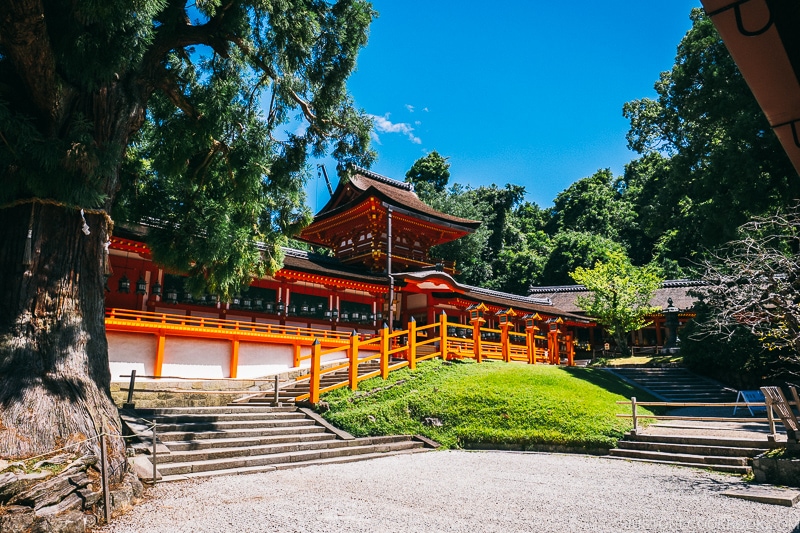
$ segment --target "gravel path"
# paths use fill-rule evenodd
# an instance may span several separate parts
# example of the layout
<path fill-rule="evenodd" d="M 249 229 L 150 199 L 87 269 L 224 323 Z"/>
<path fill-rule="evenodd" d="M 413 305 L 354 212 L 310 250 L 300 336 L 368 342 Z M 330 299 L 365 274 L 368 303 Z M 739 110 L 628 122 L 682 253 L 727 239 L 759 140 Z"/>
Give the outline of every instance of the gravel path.
<path fill-rule="evenodd" d="M 159 485 L 149 491 L 149 500 L 101 531 L 128 532 L 453 532 L 660 532 L 800 532 L 800 509 L 754 503 L 722 496 L 721 492 L 743 485 L 738 478 L 698 470 L 577 455 L 524 453 L 445 451 L 389 457 L 350 464 L 318 466 L 259 474 L 215 478 Z"/>

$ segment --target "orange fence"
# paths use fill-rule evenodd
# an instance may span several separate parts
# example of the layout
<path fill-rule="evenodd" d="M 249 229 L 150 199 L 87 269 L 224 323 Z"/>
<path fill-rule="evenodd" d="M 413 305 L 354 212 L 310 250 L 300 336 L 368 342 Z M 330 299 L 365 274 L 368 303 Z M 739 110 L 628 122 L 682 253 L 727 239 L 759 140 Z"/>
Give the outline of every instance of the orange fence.
<path fill-rule="evenodd" d="M 548 361 L 560 361 L 560 342 L 565 345 L 565 357 L 569 366 L 574 365 L 574 353 L 571 336 L 567 335 L 562 342 L 556 334 L 552 336 L 556 345 L 551 347 L 556 356 L 548 360 L 547 349 L 537 348 L 537 342 L 547 338 L 534 335 L 533 328 L 524 334 L 508 331 L 508 326 L 496 329 L 473 327 L 473 337 L 469 339 L 450 333 L 465 329 L 463 324 L 448 323 L 446 314 L 442 313 L 438 322 L 427 326 L 417 327 L 414 321 L 410 322 L 407 329 L 390 332 L 387 326 L 383 328 L 379 336 L 371 339 L 362 340 L 355 335 L 351 337 L 346 361 L 323 370 L 321 363 L 323 355 L 341 351 L 341 347 L 324 350 L 320 342 L 314 342 L 310 356 L 304 359 L 310 359 L 310 373 L 297 379 L 309 381 L 309 393 L 296 397 L 297 401 L 309 401 L 314 404 L 319 402 L 320 394 L 348 386 L 353 390 L 357 390 L 359 382 L 379 375 L 386 380 L 390 371 L 408 367 L 414 371 L 418 362 L 437 357 L 445 359 L 471 358 L 479 362 L 485 359 L 509 361 L 523 361 L 532 364 Z M 344 369 L 348 370 L 348 379 L 322 386 L 323 377 Z M 359 365 L 379 360 L 379 368 L 359 376 Z M 377 352 L 365 357 L 360 356 L 360 351 L 366 347 L 374 348 Z"/>
<path fill-rule="evenodd" d="M 309 374 L 300 377 L 297 381 L 310 380 L 310 392 L 296 399 L 318 403 L 320 394 L 346 386 L 356 391 L 359 382 L 380 375 L 385 379 L 391 371 L 407 367 L 414 371 L 418 362 L 438 357 L 445 359 L 468 358 L 481 362 L 485 360 L 520 361 L 532 364 L 547 362 L 558 365 L 563 357 L 571 367 L 574 363 L 574 353 L 571 336 L 552 330 L 547 336 L 535 335 L 536 328 L 530 328 L 524 333 L 510 331 L 510 324 L 501 325 L 500 329 L 484 328 L 476 323 L 469 327 L 449 322 L 446 314 L 442 313 L 436 323 L 418 327 L 412 319 L 407 329 L 391 331 L 385 326 L 377 336 L 318 329 L 116 309 L 106 311 L 106 331 L 113 331 L 154 334 L 158 338 L 154 371 L 154 377 L 160 377 L 163 364 L 165 339 L 168 335 L 210 339 L 224 339 L 231 342 L 231 378 L 236 378 L 239 342 L 243 341 L 290 345 L 294 346 L 293 366 L 297 367 L 309 360 Z M 322 386 L 322 377 L 344 369 L 348 370 L 348 380 Z M 347 356 L 343 361 L 322 369 L 322 357 L 346 350 Z M 359 366 L 378 360 L 378 369 L 359 375 Z M 464 333 L 472 328 L 471 339 Z M 305 347 L 308 351 L 304 356 L 300 347 Z"/>

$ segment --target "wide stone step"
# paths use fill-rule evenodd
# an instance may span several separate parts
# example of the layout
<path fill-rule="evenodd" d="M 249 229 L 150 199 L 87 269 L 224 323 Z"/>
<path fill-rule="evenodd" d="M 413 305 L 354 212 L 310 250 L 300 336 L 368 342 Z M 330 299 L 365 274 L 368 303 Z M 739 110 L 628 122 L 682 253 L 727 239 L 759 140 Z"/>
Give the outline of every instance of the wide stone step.
<path fill-rule="evenodd" d="M 216 415 L 231 414 L 256 413 L 270 413 L 291 412 L 296 409 L 293 407 L 281 407 L 253 406 L 246 404 L 232 404 L 234 405 L 211 407 L 184 407 L 162 408 L 142 408 L 136 409 L 136 414 L 142 417 L 165 416 L 172 416 L 184 414 Z M 253 393 L 250 391 L 241 391 L 244 393 Z"/>
<path fill-rule="evenodd" d="M 195 440 L 225 438 L 253 437 L 264 436 L 309 433 L 325 432 L 324 428 L 314 424 L 306 419 L 302 425 L 287 425 L 267 427 L 261 427 L 241 429 L 225 429 L 194 431 L 177 431 L 163 432 L 159 430 L 157 434 L 159 439 L 163 441 Z"/>
<path fill-rule="evenodd" d="M 300 419 L 304 418 L 303 414 L 292 411 L 285 412 L 264 413 L 220 414 L 203 414 L 159 415 L 152 418 L 160 425 L 194 423 L 192 424 L 213 423 L 248 422 L 274 421 Z"/>
<path fill-rule="evenodd" d="M 713 446 L 731 448 L 738 448 L 749 449 L 753 448 L 762 449 L 765 451 L 770 448 L 765 438 L 761 440 L 713 437 L 685 435 L 670 435 L 650 433 L 642 433 L 634 435 L 628 433 L 622 442 L 634 441 L 643 442 L 652 442 L 672 444 L 679 444 L 697 446 Z"/>
<path fill-rule="evenodd" d="M 270 465 L 236 468 L 201 472 L 178 475 L 171 475 L 163 476 L 161 482 L 166 482 L 225 475 L 242 475 L 309 466 L 348 463 L 368 460 L 402 454 L 419 453 L 428 452 L 425 448 L 413 447 L 415 448 L 402 449 L 384 452 L 368 453 L 364 453 L 356 455 L 333 457 Z"/>
<path fill-rule="evenodd" d="M 259 456 L 325 448 L 334 448 L 346 446 L 350 441 L 338 441 L 329 434 L 322 434 L 327 438 L 319 440 L 304 440 L 298 439 L 290 442 L 274 443 L 260 445 L 236 447 L 215 447 L 197 450 L 174 451 L 170 448 L 171 453 L 158 457 L 159 463 L 199 462 L 218 459 L 239 458 L 254 456 Z"/>
<path fill-rule="evenodd" d="M 764 449 L 756 448 L 732 447 L 701 445 L 655 442 L 629 441 L 623 440 L 618 442 L 618 449 L 671 453 L 710 456 L 745 457 L 753 457 L 765 451 Z"/>
<path fill-rule="evenodd" d="M 164 432 L 187 432 L 218 431 L 238 429 L 278 427 L 289 427 L 305 425 L 308 421 L 304 418 L 295 417 L 290 419 L 266 419 L 247 421 L 230 421 L 190 423 L 192 422 L 159 424 L 157 430 L 159 433 Z"/>
<path fill-rule="evenodd" d="M 708 455 L 698 455 L 682 453 L 674 453 L 629 449 L 616 448 L 609 451 L 611 456 L 618 457 L 623 457 L 631 459 L 639 459 L 656 460 L 665 462 L 691 464 L 707 466 L 721 466 L 748 467 L 748 459 L 744 457 L 714 456 Z"/>
<path fill-rule="evenodd" d="M 677 462 L 670 459 L 666 460 L 650 459 L 623 457 L 621 456 L 608 455 L 607 458 L 619 460 L 631 460 L 639 462 L 662 464 L 666 464 L 674 466 L 709 469 L 719 472 L 729 473 L 733 474 L 746 475 L 752 473 L 752 468 L 748 466 L 714 465 L 705 465 L 694 463 Z"/>
<path fill-rule="evenodd" d="M 159 465 L 159 471 L 163 476 L 203 472 L 250 467 L 254 467 L 323 459 L 346 456 L 352 456 L 367 453 L 378 453 L 408 449 L 422 446 L 422 444 L 408 439 L 397 442 L 364 443 L 360 442 L 362 439 L 347 441 L 337 441 L 326 448 L 279 453 L 263 455 L 209 460 L 190 462 L 170 463 Z"/>
<path fill-rule="evenodd" d="M 194 440 L 166 441 L 162 440 L 162 443 L 172 452 L 207 450 L 231 447 L 232 448 L 261 446 L 265 445 L 292 442 L 298 442 L 317 441 L 330 439 L 331 435 L 325 432 L 323 427 L 314 426 L 319 430 L 315 432 L 300 433 L 294 432 L 278 435 L 259 436 L 251 437 L 225 438 L 210 438 Z"/>

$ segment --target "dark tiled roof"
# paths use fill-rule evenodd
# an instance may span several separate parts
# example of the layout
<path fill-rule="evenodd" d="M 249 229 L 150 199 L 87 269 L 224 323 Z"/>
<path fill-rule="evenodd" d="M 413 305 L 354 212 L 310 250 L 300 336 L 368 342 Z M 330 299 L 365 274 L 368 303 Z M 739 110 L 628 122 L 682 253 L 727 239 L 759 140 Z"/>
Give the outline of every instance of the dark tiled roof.
<path fill-rule="evenodd" d="M 557 306 L 548 298 L 537 296 L 522 296 L 458 283 L 454 278 L 445 272 L 437 271 L 423 271 L 419 272 L 400 273 L 394 274 L 395 278 L 422 280 L 434 278 L 445 279 L 463 297 L 488 304 L 495 305 L 506 308 L 510 307 L 519 310 L 549 314 L 577 320 L 586 321 L 585 317 L 568 312 Z"/>
<path fill-rule="evenodd" d="M 361 202 L 362 198 L 374 193 L 393 207 L 403 210 L 407 210 L 442 223 L 459 226 L 468 231 L 474 231 L 482 222 L 458 217 L 441 212 L 429 206 L 420 200 L 409 183 L 401 182 L 353 165 L 349 183 L 340 182 L 332 198 L 316 215 L 314 219 L 321 219 L 334 214 L 340 213 Z M 347 199 L 340 198 L 347 193 L 348 187 L 357 194 Z"/>
<path fill-rule="evenodd" d="M 283 268 L 285 269 L 343 278 L 345 279 L 388 286 L 388 277 L 384 274 L 370 272 L 362 268 L 358 268 L 345 265 L 335 258 L 323 255 L 290 248 L 282 248 L 285 255 Z"/>
<path fill-rule="evenodd" d="M 687 293 L 693 288 L 704 285 L 704 282 L 695 280 L 668 280 L 663 282 L 661 288 L 657 289 L 649 302 L 651 306 L 662 309 L 666 308 L 668 299 L 672 298 L 674 306 L 680 310 L 685 311 L 693 308 L 696 300 Z M 583 310 L 576 305 L 576 299 L 580 296 L 589 296 L 590 292 L 582 285 L 568 285 L 564 286 L 552 286 L 534 287 L 530 288 L 530 294 L 550 298 L 554 306 L 571 313 L 583 313 Z"/>

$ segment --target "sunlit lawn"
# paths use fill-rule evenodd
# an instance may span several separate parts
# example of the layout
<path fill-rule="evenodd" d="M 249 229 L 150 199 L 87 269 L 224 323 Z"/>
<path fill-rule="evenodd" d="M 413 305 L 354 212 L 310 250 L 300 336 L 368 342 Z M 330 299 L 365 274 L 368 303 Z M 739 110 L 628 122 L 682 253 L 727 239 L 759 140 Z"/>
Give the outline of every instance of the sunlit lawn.
<path fill-rule="evenodd" d="M 416 372 L 405 370 L 393 373 L 387 381 L 377 378 L 363 382 L 356 394 L 344 388 L 323 396 L 332 409 L 323 415 L 334 424 L 357 436 L 400 434 L 422 434 L 448 447 L 534 449 L 549 445 L 588 449 L 609 448 L 631 427 L 630 419 L 615 417 L 617 413 L 629 412 L 629 407 L 616 405 L 616 400 L 626 400 L 635 395 L 644 401 L 647 395 L 603 370 L 494 362 L 484 363 L 447 363 L 438 360 L 422 363 Z M 426 418 L 440 420 L 441 427 L 423 424 Z M 369 393 L 399 383 L 385 390 Z"/>

